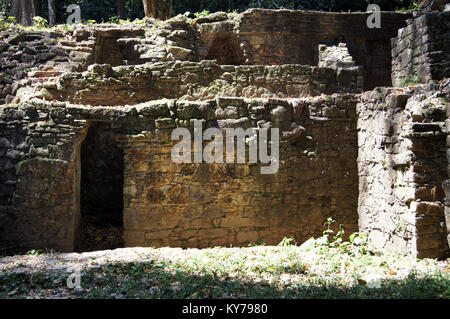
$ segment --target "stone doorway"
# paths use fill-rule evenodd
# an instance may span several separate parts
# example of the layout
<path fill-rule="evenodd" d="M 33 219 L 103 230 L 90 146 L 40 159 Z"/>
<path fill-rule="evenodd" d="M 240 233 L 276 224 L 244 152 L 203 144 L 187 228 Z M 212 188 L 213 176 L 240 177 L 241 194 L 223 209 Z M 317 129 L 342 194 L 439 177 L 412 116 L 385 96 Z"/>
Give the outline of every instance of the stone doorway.
<path fill-rule="evenodd" d="M 87 135 L 81 146 L 81 170 L 80 193 L 80 212 L 81 216 L 80 227 L 80 237 L 77 251 L 89 251 L 120 248 L 124 246 L 123 237 L 123 198 L 124 158 L 122 150 L 118 148 L 115 139 L 115 135 L 110 123 L 91 123 Z"/>

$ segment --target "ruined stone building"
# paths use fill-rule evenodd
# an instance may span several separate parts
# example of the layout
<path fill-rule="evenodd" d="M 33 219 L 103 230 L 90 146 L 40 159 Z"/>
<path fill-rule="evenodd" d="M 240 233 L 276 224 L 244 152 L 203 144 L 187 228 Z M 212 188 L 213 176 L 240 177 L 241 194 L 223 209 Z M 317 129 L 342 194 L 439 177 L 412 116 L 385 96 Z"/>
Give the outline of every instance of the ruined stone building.
<path fill-rule="evenodd" d="M 347 235 L 357 231 L 367 232 L 373 249 L 387 249 L 419 257 L 443 257 L 449 250 L 450 215 L 445 193 L 448 188 L 448 105 L 450 89 L 450 12 L 437 12 L 421 14 L 382 12 L 380 28 L 367 28 L 367 13 L 331 13 L 252 9 L 238 15 L 216 13 L 193 21 L 181 15 L 164 22 L 151 20 L 144 25 L 80 25 L 69 31 L 42 31 L 26 32 L 10 29 L 0 33 L 0 247 L 7 251 L 43 248 L 70 251 L 86 248 L 89 227 L 100 227 L 96 233 L 99 249 L 108 236 L 101 233 L 101 226 L 109 225 L 116 230 L 117 241 L 108 248 L 137 246 L 176 247 L 246 246 L 250 243 L 278 244 L 284 237 L 292 237 L 299 243 L 322 234 L 326 217 L 332 217 L 344 227 Z M 261 163 L 174 163 L 171 158 L 173 129 L 179 127 L 193 128 L 194 120 L 201 120 L 204 128 L 280 128 L 279 170 L 275 175 L 260 174 Z"/>

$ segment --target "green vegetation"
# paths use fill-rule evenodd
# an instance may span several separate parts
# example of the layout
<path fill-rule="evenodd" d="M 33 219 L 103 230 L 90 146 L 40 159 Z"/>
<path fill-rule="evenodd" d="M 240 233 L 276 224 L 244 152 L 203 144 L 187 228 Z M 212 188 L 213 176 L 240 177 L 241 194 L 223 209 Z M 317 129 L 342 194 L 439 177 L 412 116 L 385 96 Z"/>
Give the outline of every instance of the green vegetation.
<path fill-rule="evenodd" d="M 399 86 L 401 87 L 405 87 L 416 86 L 420 84 L 422 84 L 421 83 L 420 79 L 416 76 L 408 75 L 408 76 L 401 81 L 400 80 Z"/>
<path fill-rule="evenodd" d="M 357 232 L 349 236 L 349 241 L 344 241 L 343 238 L 345 231 L 342 225 L 339 225 L 339 231 L 335 234 L 332 227 L 335 222 L 333 218 L 329 217 L 325 223 L 326 228 L 323 233 L 323 236 L 317 239 L 313 239 L 313 238 L 306 242 L 308 245 L 315 244 L 312 247 L 320 249 L 322 251 L 330 248 L 334 248 L 342 254 L 347 254 L 351 256 L 359 256 L 363 255 L 374 254 L 369 250 L 368 237 L 366 234 Z M 308 248 L 312 246 L 307 246 Z"/>
<path fill-rule="evenodd" d="M 0 17 L 0 30 L 11 27 L 15 25 L 16 21 L 15 17 Z"/>
<path fill-rule="evenodd" d="M 39 16 L 35 16 L 33 19 L 34 25 L 35 28 L 39 29 L 43 29 L 47 27 L 48 27 L 48 21 L 45 19 Z"/>
<path fill-rule="evenodd" d="M 366 235 L 358 233 L 352 234 L 348 242 L 343 240 L 344 231 L 341 226 L 336 234 L 332 229 L 335 220 L 328 218 L 325 224 L 326 228 L 322 236 L 316 239 L 312 238 L 298 247 L 292 238 L 284 238 L 277 247 L 252 244 L 245 248 L 216 248 L 197 250 L 138 248 L 120 252 L 120 256 L 114 251 L 103 256 L 88 255 L 83 258 L 63 259 L 53 252 L 31 251 L 28 255 L 11 257 L 3 262 L 0 271 L 0 298 L 152 298 L 307 298 L 450 298 L 450 263 L 428 259 L 420 260 L 388 253 L 376 254 L 369 250 Z M 68 289 L 66 283 L 69 273 L 61 268 L 70 268 L 75 264 L 81 266 L 81 289 Z M 58 269 L 53 269 L 44 263 L 53 260 L 57 261 Z"/>
<path fill-rule="evenodd" d="M 59 271 L 9 271 L 0 273 L 0 298 L 43 297 L 47 298 L 72 296 L 80 298 L 247 298 L 450 298 L 450 268 L 439 269 L 434 260 L 417 261 L 394 255 L 384 255 L 380 256 L 364 255 L 353 257 L 344 254 L 334 247 L 324 251 L 316 250 L 305 253 L 300 247 L 289 244 L 277 247 L 221 248 L 188 251 L 176 258 L 163 254 L 159 257 L 154 257 L 150 248 L 148 258 L 139 261 L 115 262 L 100 264 L 96 258 L 90 258 L 84 265 L 81 275 L 82 290 L 76 291 L 66 288 L 67 273 Z M 366 276 L 373 273 L 381 274 L 380 287 L 371 287 Z"/>
<path fill-rule="evenodd" d="M 420 1 L 416 0 L 361 0 L 357 1 L 351 0 L 241 0 L 216 0 L 208 1 L 174 0 L 173 7 L 173 15 L 189 13 L 189 18 L 195 18 L 219 11 L 223 11 L 235 14 L 251 8 L 282 9 L 308 10 L 342 12 L 364 12 L 369 4 L 378 4 L 383 11 L 406 11 L 417 9 Z M 72 4 L 76 4 L 80 6 L 81 12 L 81 17 L 83 21 L 94 20 L 98 22 L 119 21 L 117 4 L 118 0 L 66 0 L 62 1 L 56 1 L 56 24 L 64 24 L 71 12 L 67 12 L 67 7 Z M 142 19 L 144 16 L 144 10 L 142 0 L 125 0 L 125 16 L 121 16 L 121 20 L 129 20 Z M 11 4 L 11 0 L 0 0 L 0 16 L 8 17 Z M 37 15 L 49 21 L 47 0 L 41 0 L 39 11 Z"/>
<path fill-rule="evenodd" d="M 198 18 L 208 16 L 210 13 L 211 12 L 207 10 L 203 10 L 203 11 L 198 13 L 194 13 L 195 18 L 198 19 Z"/>
<path fill-rule="evenodd" d="M 31 255 L 38 256 L 44 253 L 44 251 L 42 250 L 38 250 L 34 249 L 29 251 L 25 254 L 27 255 Z"/>

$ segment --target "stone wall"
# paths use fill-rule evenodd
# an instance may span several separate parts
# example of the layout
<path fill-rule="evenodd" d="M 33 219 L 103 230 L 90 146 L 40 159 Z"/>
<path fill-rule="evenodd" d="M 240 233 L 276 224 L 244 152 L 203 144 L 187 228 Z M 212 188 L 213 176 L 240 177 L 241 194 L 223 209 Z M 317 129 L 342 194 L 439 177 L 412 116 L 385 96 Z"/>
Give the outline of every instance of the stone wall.
<path fill-rule="evenodd" d="M 78 235 L 79 213 L 79 190 L 77 183 L 80 172 L 79 146 L 85 134 L 85 123 L 72 120 L 69 115 L 61 113 L 61 109 L 56 107 L 51 109 L 45 108 L 41 109 L 35 104 L 27 104 L 22 107 L 14 106 L 0 108 L 0 134 L 1 138 L 0 151 L 1 156 L 0 195 L 0 238 L 2 249 L 15 249 L 20 247 L 31 248 L 35 247 L 68 250 L 72 249 Z"/>
<path fill-rule="evenodd" d="M 219 65 L 214 61 L 203 61 L 199 62 L 166 62 L 137 66 L 112 68 L 108 65 L 91 65 L 87 72 L 81 73 L 67 73 L 60 77 L 57 82 L 48 82 L 43 84 L 42 97 L 51 100 L 67 100 L 72 102 L 93 105 L 131 105 L 151 100 L 180 98 L 186 100 L 205 100 L 220 96 L 256 98 L 296 98 L 346 92 L 359 92 L 361 85 L 358 81 L 359 68 L 355 67 L 343 69 L 324 68 L 296 65 L 270 66 L 227 66 Z"/>
<path fill-rule="evenodd" d="M 379 249 L 387 249 L 420 257 L 429 257 L 444 256 L 448 249 L 444 213 L 444 193 L 441 185 L 446 178 L 445 134 L 443 130 L 443 125 L 446 118 L 445 105 L 438 97 L 419 92 L 406 92 L 396 89 L 380 89 L 364 93 L 358 108 L 358 134 L 359 154 L 358 158 L 359 178 L 359 228 L 367 232 L 372 246 Z"/>
<path fill-rule="evenodd" d="M 422 0 L 419 5 L 419 9 L 423 14 L 423 12 L 442 11 L 449 11 L 450 4 L 448 0 Z"/>
<path fill-rule="evenodd" d="M 395 85 L 402 86 L 415 86 L 419 83 L 427 83 L 435 89 L 440 89 L 435 94 L 440 99 L 440 103 L 448 106 L 449 82 L 450 70 L 449 53 L 450 49 L 449 22 L 450 12 L 428 12 L 435 10 L 443 10 L 446 1 L 423 1 L 422 6 L 424 10 L 417 18 L 407 20 L 407 27 L 400 29 L 397 37 L 392 39 L 392 53 L 393 59 L 392 80 Z M 444 209 L 445 220 L 440 222 L 443 226 L 443 233 L 450 234 L 449 199 L 449 182 L 448 177 L 450 173 L 447 167 L 447 173 L 443 168 L 439 178 L 432 179 L 434 187 L 439 190 L 438 194 L 439 202 L 430 202 L 430 195 L 420 203 L 411 207 L 418 216 L 417 229 L 423 239 L 417 240 L 417 248 L 421 255 L 429 256 L 439 249 L 445 250 L 437 242 L 442 239 L 438 231 L 437 223 L 441 216 Z M 436 145 L 436 141 L 429 141 L 429 138 L 414 139 L 419 146 L 417 154 L 429 164 L 423 166 L 427 174 L 418 177 L 420 182 L 430 183 L 429 173 L 431 165 L 436 165 L 435 161 L 425 160 Z M 445 140 L 446 131 L 445 126 L 441 123 L 439 128 L 428 125 L 427 127 L 415 126 L 425 132 L 429 130 L 439 131 L 439 153 L 445 150 Z M 414 105 L 414 112 L 421 112 L 425 114 L 427 111 L 420 110 L 424 107 L 417 102 Z M 446 116 L 442 114 L 440 121 L 448 121 L 448 111 Z M 447 197 L 442 200 L 443 195 L 440 190 L 441 183 Z M 417 113 L 414 117 L 420 121 L 424 120 Z M 425 240 L 429 237 L 435 237 L 431 240 Z M 439 156 L 441 162 L 445 157 Z M 450 247 L 450 236 L 447 241 Z M 426 102 L 421 103 L 427 108 Z"/>
<path fill-rule="evenodd" d="M 83 41 L 70 41 L 68 36 L 63 31 L 26 31 L 13 29 L 10 29 L 0 32 L 0 104 L 8 104 L 14 101 L 16 95 L 30 94 L 30 89 L 26 89 L 42 82 L 51 80 L 65 72 L 72 71 L 81 71 L 86 67 L 91 54 L 92 48 L 95 42 Z"/>
<path fill-rule="evenodd" d="M 125 154 L 125 208 L 125 243 L 132 246 L 176 246 L 183 247 L 240 246 L 262 241 L 269 245 L 277 244 L 286 236 L 294 238 L 299 242 L 320 234 L 326 216 L 334 216 L 350 233 L 357 230 L 356 215 L 356 165 L 355 96 L 348 95 L 325 98 L 305 99 L 297 101 L 269 100 L 220 99 L 208 102 L 208 107 L 215 107 L 215 117 L 210 118 L 200 113 L 194 117 L 206 119 L 205 127 L 252 127 L 258 118 L 258 125 L 282 127 L 282 136 L 293 136 L 288 132 L 304 131 L 293 140 L 282 139 L 280 147 L 280 169 L 275 175 L 261 175 L 259 164 L 174 164 L 171 158 L 172 143 L 164 144 L 153 135 L 123 137 L 120 142 Z M 180 103 L 176 109 L 179 117 L 185 112 L 186 106 Z M 236 114 L 243 112 L 238 119 Z M 176 120 L 170 126 L 175 127 Z"/>
<path fill-rule="evenodd" d="M 444 12 L 440 13 L 426 13 L 415 19 L 411 19 L 407 20 L 407 27 L 400 29 L 397 37 L 392 39 L 392 54 L 393 58 L 392 75 L 392 80 L 394 85 L 401 86 L 417 83 L 426 83 L 432 80 L 439 80 L 446 77 L 450 77 L 450 12 Z"/>
<path fill-rule="evenodd" d="M 443 188 L 446 195 L 445 202 L 445 216 L 447 228 L 447 235 L 448 233 L 447 240 L 450 247 L 450 102 L 447 102 L 446 109 L 447 115 L 447 119 L 445 124 L 445 128 L 447 135 L 447 158 L 448 162 L 447 169 L 447 176 L 449 179 L 446 179 L 443 184 Z M 450 81 L 448 81 L 447 86 L 447 91 L 450 91 Z"/>
<path fill-rule="evenodd" d="M 83 238 L 82 215 L 95 206 L 105 213 L 114 210 L 123 222 L 125 245 L 198 247 L 246 245 L 251 242 L 279 243 L 284 237 L 294 237 L 299 243 L 322 234 L 325 218 L 332 217 L 345 226 L 347 236 L 357 230 L 367 232 L 372 246 L 421 257 L 443 257 L 448 250 L 446 239 L 450 223 L 444 192 L 449 190 L 446 151 L 448 147 L 445 106 L 449 98 L 449 80 L 407 88 L 383 88 L 361 94 L 361 90 L 391 83 L 390 40 L 412 15 L 396 13 L 382 13 L 382 29 L 366 29 L 367 13 L 349 14 L 263 10 L 250 10 L 240 15 L 218 13 L 192 21 L 181 15 L 164 22 L 152 20 L 143 25 L 91 25 L 54 33 L 11 30 L 0 34 L 0 50 L 2 62 L 0 112 L 0 248 L 10 250 L 45 248 L 74 250 Z M 204 128 L 280 128 L 280 167 L 275 175 L 261 175 L 261 165 L 246 161 L 240 164 L 176 164 L 171 158 L 173 129 L 179 127 L 193 129 L 194 120 L 200 120 Z M 416 74 L 416 63 L 423 63 L 431 79 L 438 80 L 447 75 L 447 42 L 445 14 L 433 13 L 409 22 L 394 44 L 394 81 Z M 397 64 L 409 47 L 413 50 L 412 70 L 401 71 Z M 414 40 L 419 25 L 425 26 L 419 40 Z"/>
<path fill-rule="evenodd" d="M 2 180 L 1 188 L 17 185 L 14 191 L 3 192 L 1 235 L 2 248 L 38 248 L 49 247 L 68 251 L 75 247 L 79 238 L 80 200 L 80 146 L 89 126 L 98 121 L 114 123 L 116 138 L 124 153 L 124 213 L 125 245 L 174 245 L 184 247 L 207 247 L 213 245 L 246 245 L 251 242 L 261 241 L 275 245 L 285 236 L 291 236 L 301 242 L 312 236 L 320 236 L 325 218 L 332 216 L 350 232 L 357 231 L 356 205 L 357 181 L 356 163 L 357 149 L 355 108 L 357 101 L 355 95 L 331 95 L 333 96 L 290 100 L 253 100 L 222 98 L 201 103 L 197 102 L 166 100 L 119 108 L 89 108 L 61 103 L 50 103 L 36 100 L 16 106 L 4 107 L 0 116 L 0 129 L 3 135 L 1 153 L 17 154 L 8 181 Z M 170 157 L 172 146 L 170 135 L 175 126 L 190 126 L 192 118 L 205 119 L 205 125 L 224 129 L 228 127 L 280 127 L 280 171 L 274 175 L 260 175 L 260 164 L 175 164 Z M 28 137 L 18 146 L 12 132 L 3 133 L 13 126 Z"/>
<path fill-rule="evenodd" d="M 0 33 L 0 50 L 4 73 L 0 79 L 0 103 L 11 103 L 16 96 L 29 96 L 34 94 L 33 88 L 38 84 L 51 80 L 67 71 L 85 71 L 90 64 L 95 63 L 115 66 L 172 61 L 188 61 L 217 60 L 219 65 L 280 65 L 287 64 L 318 65 L 318 44 L 335 45 L 341 42 L 345 42 L 357 66 L 361 67 L 363 81 L 359 81 L 364 89 L 371 89 L 376 86 L 390 85 L 390 38 L 397 34 L 397 30 L 405 25 L 404 20 L 410 17 L 410 14 L 382 13 L 382 29 L 367 29 L 366 24 L 367 14 L 345 14 L 310 12 L 283 10 L 261 10 L 253 9 L 239 15 L 221 13 L 191 21 L 181 15 L 164 22 L 152 20 L 143 25 L 126 24 L 122 25 L 98 25 L 78 26 L 73 30 L 52 32 L 40 31 L 26 32 L 16 29 L 8 30 Z M 359 24 L 362 28 L 354 28 Z M 337 92 L 335 88 L 330 93 Z"/>
<path fill-rule="evenodd" d="M 391 86 L 391 57 L 389 53 L 391 49 L 390 39 L 397 35 L 398 29 L 405 26 L 405 20 L 411 17 L 411 14 L 383 12 L 381 16 L 381 29 L 369 29 L 366 22 L 369 14 L 365 13 L 337 13 L 309 12 L 285 10 L 267 10 L 253 9 L 245 12 L 239 18 L 239 23 L 236 31 L 242 47 L 246 64 L 290 64 L 294 63 L 310 65 L 318 65 L 317 50 L 319 44 L 336 45 L 342 42 L 346 43 L 350 53 L 358 66 L 362 66 L 364 70 L 364 90 L 370 90 L 377 86 Z"/>

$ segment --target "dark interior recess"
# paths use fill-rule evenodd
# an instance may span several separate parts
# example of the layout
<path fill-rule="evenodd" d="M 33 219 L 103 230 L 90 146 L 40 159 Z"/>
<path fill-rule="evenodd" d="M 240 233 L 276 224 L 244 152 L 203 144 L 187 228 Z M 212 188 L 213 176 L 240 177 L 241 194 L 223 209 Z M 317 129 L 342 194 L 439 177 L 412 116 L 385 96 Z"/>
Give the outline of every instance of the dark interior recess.
<path fill-rule="evenodd" d="M 208 54 L 205 59 L 208 60 L 216 60 L 219 65 L 243 65 L 243 56 L 238 41 L 231 35 L 225 35 L 217 36 L 208 52 Z"/>
<path fill-rule="evenodd" d="M 97 39 L 95 58 L 95 63 L 104 64 L 108 64 L 114 67 L 117 66 L 124 65 L 124 58 L 117 41 L 117 38 L 109 37 L 99 36 L 98 41 Z"/>
<path fill-rule="evenodd" d="M 119 248 L 124 246 L 123 239 L 123 184 L 124 158 L 122 150 L 118 148 L 114 138 L 114 133 L 108 123 L 94 123 L 90 127 L 86 138 L 81 147 L 81 183 L 80 187 L 81 199 L 80 207 L 81 213 L 81 232 L 78 250 L 87 251 Z"/>

